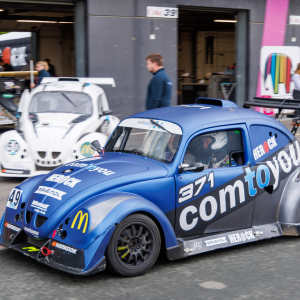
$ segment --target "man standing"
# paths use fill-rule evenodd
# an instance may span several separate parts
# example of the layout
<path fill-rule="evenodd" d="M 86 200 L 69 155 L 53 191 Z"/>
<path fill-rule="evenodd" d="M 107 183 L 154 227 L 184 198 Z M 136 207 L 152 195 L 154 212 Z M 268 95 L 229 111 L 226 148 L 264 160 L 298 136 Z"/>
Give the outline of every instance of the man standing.
<path fill-rule="evenodd" d="M 148 110 L 156 108 L 165 107 L 170 106 L 172 86 L 172 82 L 166 73 L 163 67 L 163 58 L 160 54 L 154 53 L 149 55 L 148 55 L 146 59 L 147 63 L 147 68 L 149 72 L 153 74 L 153 77 L 148 85 L 146 101 L 146 109 Z"/>

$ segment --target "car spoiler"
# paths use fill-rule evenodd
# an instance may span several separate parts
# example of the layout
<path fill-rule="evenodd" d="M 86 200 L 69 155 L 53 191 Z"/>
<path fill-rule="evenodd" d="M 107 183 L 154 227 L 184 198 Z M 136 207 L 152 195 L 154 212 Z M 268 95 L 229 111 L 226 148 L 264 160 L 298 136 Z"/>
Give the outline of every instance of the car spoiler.
<path fill-rule="evenodd" d="M 252 106 L 257 107 L 276 108 L 280 110 L 280 114 L 282 109 L 300 110 L 300 100 L 298 99 L 285 99 L 271 98 L 255 97 L 254 96 L 253 101 L 246 101 L 244 104 L 245 107 L 250 107 Z"/>
<path fill-rule="evenodd" d="M 256 107 L 277 108 L 278 112 L 275 117 L 278 121 L 291 120 L 292 118 L 293 122 L 292 124 L 293 126 L 292 130 L 291 128 L 291 133 L 296 136 L 297 131 L 300 126 L 300 99 L 287 99 L 271 98 L 255 97 L 254 96 L 253 101 L 246 101 L 244 104 L 244 108 L 248 108 L 252 106 Z M 280 118 L 281 113 L 283 115 L 283 111 L 284 109 L 293 110 L 295 110 L 295 113 L 291 115 L 287 115 L 289 119 L 284 119 Z"/>
<path fill-rule="evenodd" d="M 75 82 L 77 81 L 78 82 L 94 84 L 101 85 L 111 85 L 112 87 L 116 87 L 116 85 L 114 79 L 115 78 L 93 78 L 73 77 L 44 77 L 41 83 L 44 84 L 61 81 L 66 81 L 71 82 L 69 81 Z"/>

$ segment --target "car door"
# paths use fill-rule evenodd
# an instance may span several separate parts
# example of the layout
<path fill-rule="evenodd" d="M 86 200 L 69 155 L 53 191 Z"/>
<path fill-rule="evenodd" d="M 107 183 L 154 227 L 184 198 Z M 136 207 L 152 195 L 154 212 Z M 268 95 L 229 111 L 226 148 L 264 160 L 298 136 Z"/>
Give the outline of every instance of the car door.
<path fill-rule="evenodd" d="M 247 166 L 250 161 L 249 152 L 250 146 L 247 127 L 243 124 L 232 126 L 223 126 L 200 132 L 192 136 L 187 143 L 186 149 L 181 161 L 184 167 L 191 166 L 204 167 L 204 170 L 200 172 L 194 172 L 181 168 L 182 173 L 178 172 L 175 176 L 177 197 L 176 208 L 176 218 L 175 229 L 177 236 L 200 235 L 251 227 L 253 208 L 253 201 L 250 201 L 247 195 Z"/>

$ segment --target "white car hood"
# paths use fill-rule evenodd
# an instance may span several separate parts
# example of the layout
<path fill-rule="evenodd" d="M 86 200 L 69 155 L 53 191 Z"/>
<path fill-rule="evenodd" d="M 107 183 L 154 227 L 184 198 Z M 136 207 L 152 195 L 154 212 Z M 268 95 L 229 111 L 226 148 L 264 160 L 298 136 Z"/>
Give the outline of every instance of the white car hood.
<path fill-rule="evenodd" d="M 61 152 L 59 159 L 63 161 L 69 153 L 74 145 L 78 140 L 85 128 L 90 123 L 89 119 L 79 123 L 74 124 L 70 123 L 75 119 L 81 115 L 75 114 L 51 113 L 41 113 L 36 115 L 38 116 L 38 122 L 34 125 L 30 120 L 28 126 L 32 127 L 32 130 L 26 130 L 24 133 L 30 151 L 34 156 L 35 160 L 43 158 L 37 152 L 47 152 L 45 159 L 53 159 L 52 152 Z"/>

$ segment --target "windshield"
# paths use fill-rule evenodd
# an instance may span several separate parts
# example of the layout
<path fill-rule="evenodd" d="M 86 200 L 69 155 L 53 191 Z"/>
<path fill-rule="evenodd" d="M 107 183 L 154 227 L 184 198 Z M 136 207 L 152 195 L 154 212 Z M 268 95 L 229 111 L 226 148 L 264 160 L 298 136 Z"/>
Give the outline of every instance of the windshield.
<path fill-rule="evenodd" d="M 123 121 L 116 129 L 106 145 L 105 151 L 110 152 L 124 152 L 144 156 L 167 163 L 171 163 L 176 155 L 181 139 L 182 135 L 171 132 L 168 132 L 156 126 L 150 126 L 147 124 L 146 128 L 142 128 L 146 126 L 136 126 L 141 128 L 137 128 L 122 126 Z M 164 127 L 165 125 L 167 122 L 164 122 Z"/>
<path fill-rule="evenodd" d="M 83 93 L 79 92 L 64 92 L 60 91 L 60 92 L 54 91 L 56 92 L 41 92 L 34 95 L 31 102 L 29 110 L 30 113 L 67 113 L 82 114 L 91 115 L 93 111 L 92 108 L 92 103 L 91 99 L 88 94 Z"/>

